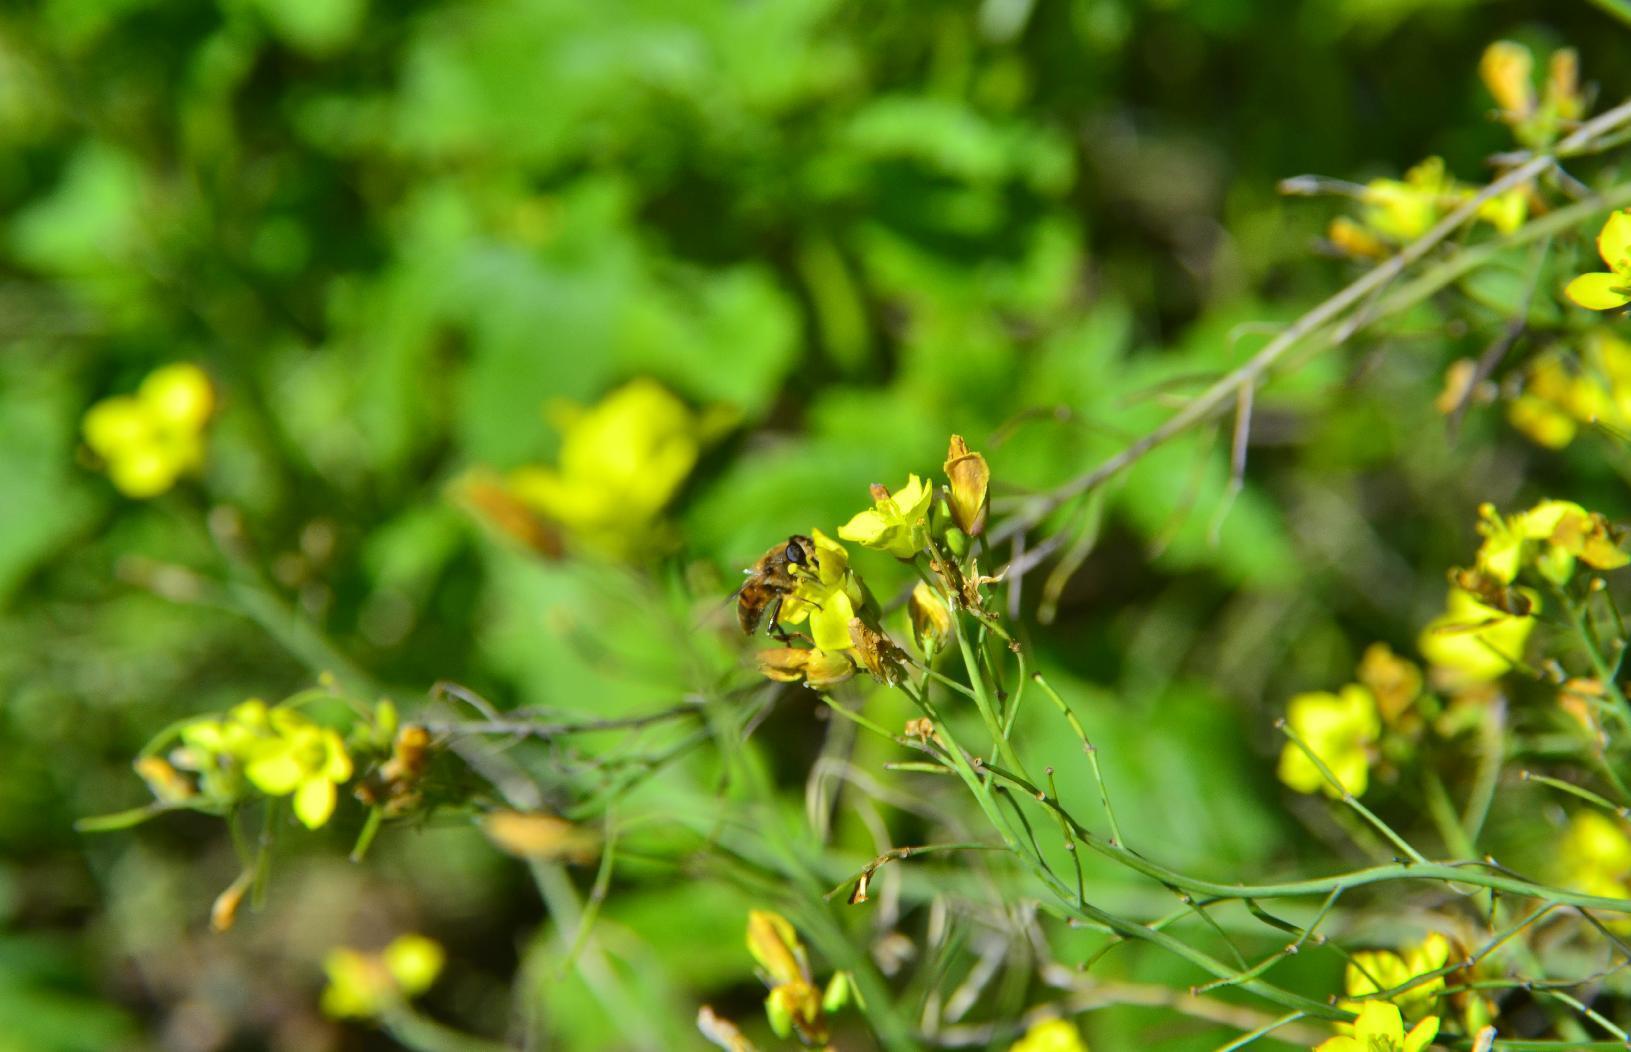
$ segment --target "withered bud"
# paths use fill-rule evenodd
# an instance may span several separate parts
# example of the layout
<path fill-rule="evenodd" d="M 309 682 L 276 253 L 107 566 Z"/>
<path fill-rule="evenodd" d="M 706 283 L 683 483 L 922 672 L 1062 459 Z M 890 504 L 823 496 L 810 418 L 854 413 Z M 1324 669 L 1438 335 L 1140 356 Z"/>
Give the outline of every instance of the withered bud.
<path fill-rule="evenodd" d="M 977 536 L 983 531 L 988 509 L 987 501 L 990 472 L 984 457 L 980 453 L 970 452 L 961 436 L 953 435 L 950 440 L 944 471 L 949 483 L 951 514 L 958 528 L 971 537 Z"/>
<path fill-rule="evenodd" d="M 878 483 L 872 483 L 868 486 L 870 495 L 875 502 L 880 502 L 888 500 L 891 494 L 887 487 Z"/>
<path fill-rule="evenodd" d="M 246 870 L 215 898 L 210 911 L 210 923 L 212 930 L 218 933 L 224 933 L 233 927 L 244 896 L 252 883 L 253 872 Z"/>
<path fill-rule="evenodd" d="M 1583 101 L 1580 91 L 1577 52 L 1571 48 L 1564 48 L 1553 52 L 1549 59 L 1545 95 L 1547 103 L 1561 120 L 1576 120 L 1583 115 Z"/>
<path fill-rule="evenodd" d="M 945 647 L 952 634 L 951 613 L 945 601 L 926 583 L 920 581 L 913 589 L 908 604 L 908 611 L 915 641 L 922 652 L 930 656 Z"/>

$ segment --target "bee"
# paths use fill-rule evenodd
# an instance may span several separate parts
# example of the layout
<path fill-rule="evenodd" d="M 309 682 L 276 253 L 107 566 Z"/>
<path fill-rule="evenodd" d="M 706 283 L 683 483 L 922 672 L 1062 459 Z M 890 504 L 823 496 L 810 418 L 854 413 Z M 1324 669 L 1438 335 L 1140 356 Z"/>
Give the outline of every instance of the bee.
<path fill-rule="evenodd" d="M 768 611 L 767 631 L 785 643 L 787 636 L 778 623 L 782 602 L 796 587 L 800 572 L 808 569 L 816 559 L 814 543 L 808 536 L 792 535 L 785 544 L 775 545 L 761 557 L 752 568 L 744 571 L 748 578 L 736 594 L 739 623 L 745 634 L 752 635 Z"/>

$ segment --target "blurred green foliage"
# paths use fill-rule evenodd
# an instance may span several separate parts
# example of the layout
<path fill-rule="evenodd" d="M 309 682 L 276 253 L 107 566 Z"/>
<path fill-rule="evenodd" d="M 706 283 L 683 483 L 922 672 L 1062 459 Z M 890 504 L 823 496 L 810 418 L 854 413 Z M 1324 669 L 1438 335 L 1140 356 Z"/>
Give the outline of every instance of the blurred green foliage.
<path fill-rule="evenodd" d="M 1335 205 L 1277 198 L 1278 179 L 1307 171 L 1363 180 L 1438 152 L 1467 181 L 1507 142 L 1474 75 L 1479 51 L 1496 36 L 1573 46 L 1609 101 L 1626 94 L 1630 35 L 1591 4 L 1244 0 L 878 0 L 493 0 L 43 1 L 0 13 L 0 793 L 0 1050 L 375 1047 L 314 1015 L 322 951 L 419 927 L 450 946 L 449 978 L 431 1003 L 472 1031 L 547 1033 L 565 1047 L 691 1047 L 698 1001 L 758 1011 L 741 932 L 745 893 L 719 877 L 628 859 L 601 920 L 620 934 L 628 1004 L 569 976 L 523 871 L 460 827 L 386 833 L 365 870 L 338 863 L 360 818 L 297 844 L 274 876 L 271 905 L 226 936 L 204 930 L 210 898 L 236 874 L 224 833 L 188 817 L 97 840 L 72 833 L 74 819 L 139 803 L 129 757 L 170 720 L 299 689 L 326 670 L 354 691 L 417 698 L 436 679 L 456 680 L 501 703 L 615 717 L 743 681 L 744 657 L 726 606 L 737 572 L 779 537 L 841 522 L 867 503 L 866 486 L 935 466 L 954 430 L 991 458 L 999 498 L 1068 479 L 1160 421 L 1178 398 L 1242 361 L 1280 323 L 1351 275 L 1311 249 Z M 1447 327 L 1426 311 L 1352 353 L 1312 358 L 1261 396 L 1246 489 L 1220 514 L 1229 474 L 1228 429 L 1179 439 L 1047 528 L 1099 533 L 1082 571 L 1045 601 L 1037 574 L 1022 601 L 1058 607 L 1034 644 L 1093 726 L 1128 827 L 1174 866 L 1228 880 L 1327 856 L 1273 781 L 1271 717 L 1289 692 L 1339 683 L 1371 638 L 1404 648 L 1443 600 L 1442 568 L 1466 557 L 1476 503 L 1552 491 L 1622 515 L 1628 459 L 1599 445 L 1539 452 L 1478 409 L 1452 437 L 1432 405 L 1446 363 L 1488 345 L 1525 271 L 1483 270 L 1469 292 L 1497 309 Z M 453 496 L 465 472 L 549 461 L 557 447 L 547 405 L 591 402 L 632 376 L 653 376 L 696 407 L 728 409 L 738 426 L 705 456 L 674 509 L 680 548 L 635 567 L 540 559 L 486 529 Z M 176 359 L 204 364 L 222 395 L 205 479 L 150 504 L 119 498 L 80 446 L 85 407 Z M 693 812 L 670 832 L 680 856 L 707 844 L 722 760 L 688 754 L 633 791 L 624 807 Z M 816 749 L 812 707 L 796 694 L 769 717 L 748 748 L 794 809 Z M 1156 1009 L 1119 1008 L 1085 1025 L 1095 1048 L 1213 1047 L 1221 1031 L 1174 1026 Z M 852 817 L 832 833 L 836 859 L 864 863 L 873 842 Z M 1058 739 L 1062 792 L 1089 796 L 1071 740 Z M 880 597 L 910 583 L 907 570 L 878 560 L 865 569 Z M 1171 963 L 1133 955 L 1127 974 L 1162 982 Z M 554 771 L 561 803 L 602 785 Z M 870 717 L 894 727 L 914 713 L 880 698 Z M 1132 894 L 1109 867 L 1090 875 L 1110 897 Z M 1333 975 L 1310 964 L 1307 989 L 1323 998 Z M 1555 299 L 1537 296 L 1539 323 L 1559 324 Z"/>

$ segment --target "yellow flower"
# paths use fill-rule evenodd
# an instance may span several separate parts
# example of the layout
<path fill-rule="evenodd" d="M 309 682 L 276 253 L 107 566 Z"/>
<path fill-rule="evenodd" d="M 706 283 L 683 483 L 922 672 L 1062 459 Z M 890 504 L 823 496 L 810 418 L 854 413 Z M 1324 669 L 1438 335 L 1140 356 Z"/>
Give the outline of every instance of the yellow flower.
<path fill-rule="evenodd" d="M 883 486 L 873 485 L 874 506 L 857 514 L 838 530 L 839 537 L 873 549 L 885 551 L 900 559 L 909 560 L 925 547 L 928 533 L 927 517 L 934 490 L 914 474 L 910 474 L 905 486 L 894 496 Z"/>
<path fill-rule="evenodd" d="M 516 498 L 549 521 L 562 525 L 583 545 L 621 558 L 632 554 L 693 469 L 702 446 L 705 429 L 703 420 L 664 388 L 650 379 L 636 379 L 609 394 L 594 407 L 561 406 L 554 413 L 563 437 L 557 467 L 529 466 L 511 473 L 508 486 Z"/>
<path fill-rule="evenodd" d="M 269 734 L 256 739 L 247 749 L 244 766 L 245 777 L 258 789 L 271 796 L 293 795 L 293 810 L 304 825 L 314 829 L 325 824 L 333 812 L 336 801 L 336 784 L 346 782 L 352 775 L 353 765 L 338 734 L 289 709 L 273 709 L 269 714 Z"/>
<path fill-rule="evenodd" d="M 1290 728 L 1319 758 L 1348 792 L 1355 796 L 1361 796 L 1367 787 L 1371 747 L 1380 733 L 1380 722 L 1375 701 L 1368 689 L 1351 683 L 1338 693 L 1307 693 L 1296 696 L 1289 702 L 1287 720 Z M 1278 777 L 1292 789 L 1305 793 L 1321 791 L 1334 798 L 1342 794 L 1324 776 L 1314 762 L 1295 741 L 1288 741 L 1280 755 Z"/>
<path fill-rule="evenodd" d="M 1572 817 L 1556 852 L 1558 876 L 1561 882 L 1574 889 L 1585 893 L 1618 898 L 1628 895 L 1628 881 L 1631 877 L 1631 839 L 1620 824 L 1597 811 L 1579 811 Z"/>
<path fill-rule="evenodd" d="M 1440 1020 L 1434 1015 L 1420 1021 L 1407 1034 L 1399 1009 L 1391 1003 L 1374 1001 L 1364 1004 L 1355 1022 L 1353 1035 L 1333 1037 L 1323 1042 L 1317 1047 L 1316 1052 L 1420 1052 L 1428 1046 L 1437 1034 Z"/>
<path fill-rule="evenodd" d="M 1565 295 L 1576 304 L 1592 310 L 1611 310 L 1631 303 L 1631 210 L 1619 210 L 1608 217 L 1597 238 L 1599 254 L 1609 269 L 1608 273 L 1596 272 L 1577 276 L 1565 287 Z"/>
<path fill-rule="evenodd" d="M 1401 954 L 1386 950 L 1356 952 L 1345 970 L 1345 989 L 1350 998 L 1359 999 L 1403 986 L 1412 980 L 1443 968 L 1449 958 L 1450 943 L 1443 935 L 1435 932 L 1429 934 L 1423 942 Z M 1389 998 L 1407 1017 L 1419 1018 L 1427 1014 L 1445 987 L 1444 976 L 1438 976 Z M 1356 1000 L 1343 1003 L 1343 1007 L 1356 1011 L 1363 1007 Z"/>
<path fill-rule="evenodd" d="M 1435 671 L 1435 682 L 1452 689 L 1493 681 L 1506 673 L 1522 656 L 1527 639 L 1535 624 L 1534 616 L 1515 616 L 1486 605 L 1461 588 L 1451 588 L 1448 594 L 1446 612 L 1428 623 L 1418 638 L 1418 650 Z M 1524 592 L 1534 609 L 1538 609 L 1538 600 L 1530 593 Z"/>
<path fill-rule="evenodd" d="M 424 993 L 434 983 L 445 963 L 445 953 L 438 943 L 422 935 L 410 934 L 397 937 L 381 953 L 371 954 L 344 947 L 331 950 L 323 963 L 329 981 L 321 997 L 321 1007 L 325 1014 L 337 1018 L 371 1018 L 381 1015 L 396 1002 Z"/>
<path fill-rule="evenodd" d="M 1031 1025 L 1021 1039 L 1010 1046 L 1009 1052 L 1088 1052 L 1086 1044 L 1073 1024 L 1065 1019 L 1047 1019 Z"/>
<path fill-rule="evenodd" d="M 865 599 L 859 581 L 849 567 L 847 550 L 817 529 L 811 531 L 814 547 L 814 573 L 801 573 L 794 591 L 784 599 L 779 619 L 782 625 L 796 625 L 808 620 L 815 649 L 831 652 L 846 650 L 853 646 L 848 625 Z"/>
<path fill-rule="evenodd" d="M 87 445 L 101 458 L 115 487 L 128 496 L 140 499 L 154 497 L 170 489 L 183 474 L 197 469 L 203 462 L 203 432 L 214 407 L 214 392 L 206 375 L 197 365 L 177 362 L 154 371 L 143 380 L 135 394 L 110 397 L 91 406 L 81 424 Z"/>
<path fill-rule="evenodd" d="M 959 529 L 970 537 L 978 536 L 983 530 L 988 509 L 988 494 L 990 470 L 982 454 L 969 451 L 961 435 L 952 435 L 943 469 L 948 479 L 952 517 Z"/>

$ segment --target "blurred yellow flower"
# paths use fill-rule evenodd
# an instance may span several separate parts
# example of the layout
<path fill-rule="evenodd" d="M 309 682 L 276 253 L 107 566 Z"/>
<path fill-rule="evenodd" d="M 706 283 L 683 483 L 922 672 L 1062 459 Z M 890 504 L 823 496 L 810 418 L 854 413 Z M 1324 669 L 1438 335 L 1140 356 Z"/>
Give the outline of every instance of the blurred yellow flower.
<path fill-rule="evenodd" d="M 1287 724 L 1340 782 L 1343 789 L 1357 797 L 1367 789 L 1371 749 L 1381 730 L 1376 703 L 1368 689 L 1352 683 L 1336 694 L 1321 692 L 1296 695 L 1288 705 Z M 1321 772 L 1314 762 L 1295 741 L 1287 741 L 1279 758 L 1278 777 L 1289 787 L 1304 794 L 1322 791 L 1335 799 L 1342 794 Z"/>
<path fill-rule="evenodd" d="M 1533 61 L 1530 49 L 1520 44 L 1503 40 L 1490 44 L 1484 52 L 1479 65 L 1479 75 L 1502 111 L 1503 119 L 1514 122 L 1528 117 L 1535 109 L 1536 100 L 1532 79 Z"/>
<path fill-rule="evenodd" d="M 1359 258 L 1381 258 L 1397 247 L 1418 239 L 1449 213 L 1474 198 L 1480 189 L 1458 183 L 1450 176 L 1441 157 L 1428 157 L 1405 173 L 1403 180 L 1385 179 L 1372 180 L 1359 190 L 1360 222 L 1342 217 L 1332 221 L 1327 236 L 1340 251 Z M 1480 202 L 1475 216 L 1505 235 L 1517 230 L 1527 218 L 1529 193 L 1525 187 L 1517 187 Z"/>
<path fill-rule="evenodd" d="M 1372 1001 L 1362 1007 L 1353 1026 L 1354 1034 L 1330 1038 L 1317 1046 L 1316 1052 L 1420 1052 L 1430 1044 L 1438 1032 L 1440 1021 L 1436 1016 L 1427 1016 L 1406 1033 L 1399 1009 L 1391 1003 Z"/>
<path fill-rule="evenodd" d="M 1077 1029 L 1070 1021 L 1061 1019 L 1047 1019 L 1031 1025 L 1021 1039 L 1010 1046 L 1009 1052 L 1088 1052 L 1087 1046 Z"/>
<path fill-rule="evenodd" d="M 1609 216 L 1597 237 L 1598 252 L 1610 271 L 1583 274 L 1573 279 L 1565 288 L 1565 295 L 1577 305 L 1594 310 L 1607 310 L 1619 308 L 1631 302 L 1631 210 L 1619 210 Z"/>
<path fill-rule="evenodd" d="M 927 517 L 934 490 L 912 473 L 905 486 L 892 496 L 886 488 L 877 485 L 873 486 L 874 506 L 858 513 L 837 530 L 839 537 L 873 549 L 885 551 L 899 559 L 910 560 L 925 547 L 927 536 Z"/>
<path fill-rule="evenodd" d="M 1599 424 L 1614 431 L 1631 431 L 1631 344 L 1601 326 L 1587 333 L 1581 344 L 1578 367 L 1570 369 L 1563 354 L 1551 353 L 1534 358 L 1525 371 L 1523 391 L 1508 406 L 1508 420 L 1530 439 L 1547 448 L 1562 449 L 1576 437 L 1581 425 Z"/>
<path fill-rule="evenodd" d="M 268 796 L 292 796 L 295 815 L 311 829 L 324 825 L 335 810 L 337 784 L 350 780 L 354 767 L 338 732 L 318 724 L 294 709 L 270 706 L 256 698 L 238 704 L 225 714 L 190 719 L 178 732 L 180 744 L 168 757 L 175 767 L 198 774 L 201 795 L 221 803 L 240 798 L 246 782 Z M 153 775 L 160 773 L 150 760 L 138 763 L 138 771 L 153 784 Z"/>
<path fill-rule="evenodd" d="M 1408 949 L 1402 954 L 1386 950 L 1356 952 L 1345 969 L 1345 990 L 1352 1001 L 1344 1002 L 1343 1007 L 1356 1011 L 1362 1007 L 1357 1000 L 1402 986 L 1414 979 L 1442 969 L 1449 959 L 1450 943 L 1442 934 L 1433 932 L 1421 944 Z M 1427 1014 L 1445 987 L 1444 976 L 1435 977 L 1389 998 L 1408 1018 L 1419 1018 Z"/>
<path fill-rule="evenodd" d="M 139 499 L 150 498 L 168 491 L 182 475 L 201 467 L 204 452 L 203 433 L 215 405 L 214 392 L 206 374 L 196 365 L 177 362 L 154 371 L 143 380 L 134 395 L 117 395 L 96 403 L 86 413 L 81 427 L 87 444 L 102 460 L 113 483 L 125 495 Z"/>
<path fill-rule="evenodd" d="M 1417 646 L 1422 656 L 1434 669 L 1434 681 L 1448 690 L 1497 680 L 1520 660 L 1536 619 L 1532 616 L 1514 616 L 1481 603 L 1476 597 L 1460 588 L 1450 588 L 1445 613 L 1429 622 L 1418 638 Z M 1539 609 L 1538 599 L 1525 591 L 1533 609 Z"/>
<path fill-rule="evenodd" d="M 705 420 L 653 380 L 640 378 L 623 385 L 592 407 L 561 405 L 552 412 L 562 437 L 557 467 L 528 466 L 510 473 L 507 486 L 517 499 L 548 521 L 560 524 L 582 545 L 619 558 L 634 554 L 639 543 L 650 539 L 652 526 L 694 468 L 708 430 Z"/>
<path fill-rule="evenodd" d="M 1608 897 L 1621 898 L 1631 894 L 1631 839 L 1621 824 L 1596 811 L 1584 810 L 1573 815 L 1556 851 L 1556 868 L 1559 882 L 1581 892 Z"/>
<path fill-rule="evenodd" d="M 430 989 L 445 964 L 445 953 L 438 943 L 422 935 L 408 934 L 398 937 L 376 955 L 345 947 L 331 950 L 323 963 L 329 981 L 321 997 L 321 1007 L 325 1014 L 337 1018 L 372 1018 L 381 1015 L 395 1003 L 418 995 Z"/>
<path fill-rule="evenodd" d="M 1371 644 L 1364 653 L 1356 671 L 1356 681 L 1371 692 L 1383 722 L 1389 725 L 1397 724 L 1420 694 L 1423 687 L 1423 674 L 1414 663 L 1395 654 L 1386 643 L 1377 642 Z"/>
<path fill-rule="evenodd" d="M 813 530 L 811 536 L 814 542 L 814 573 L 800 573 L 794 591 L 784 599 L 779 618 L 781 625 L 797 625 L 808 620 L 814 645 L 818 650 L 830 652 L 847 650 L 853 646 L 849 625 L 858 607 L 863 605 L 864 597 L 859 580 L 850 569 L 846 549 L 818 530 Z"/>

